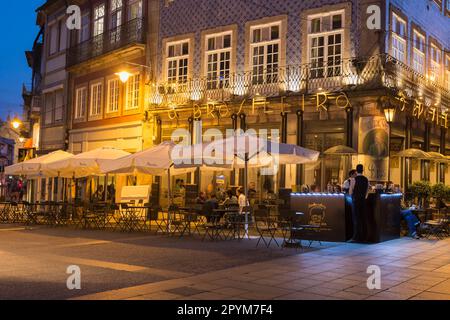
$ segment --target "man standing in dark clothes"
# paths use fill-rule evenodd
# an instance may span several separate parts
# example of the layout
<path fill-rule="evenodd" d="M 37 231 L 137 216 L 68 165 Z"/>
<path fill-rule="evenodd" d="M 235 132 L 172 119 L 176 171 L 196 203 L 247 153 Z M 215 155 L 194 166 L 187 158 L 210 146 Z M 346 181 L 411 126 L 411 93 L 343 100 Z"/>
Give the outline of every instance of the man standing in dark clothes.
<path fill-rule="evenodd" d="M 353 205 L 353 224 L 354 228 L 353 237 L 351 242 L 365 242 L 367 239 L 367 220 L 365 207 L 369 189 L 369 182 L 367 178 L 363 175 L 364 169 L 363 165 L 358 165 L 356 169 L 357 171 L 357 176 L 353 179 L 351 184 L 349 193 L 352 197 Z"/>

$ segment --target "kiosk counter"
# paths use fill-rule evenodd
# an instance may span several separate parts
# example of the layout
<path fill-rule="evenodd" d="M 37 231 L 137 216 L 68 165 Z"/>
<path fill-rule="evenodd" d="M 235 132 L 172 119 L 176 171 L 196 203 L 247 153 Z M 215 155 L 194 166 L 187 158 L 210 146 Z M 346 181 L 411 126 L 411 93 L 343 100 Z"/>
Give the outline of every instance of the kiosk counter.
<path fill-rule="evenodd" d="M 291 214 L 297 216 L 301 217 L 301 224 L 313 224 L 319 215 L 321 219 L 321 227 L 319 232 L 309 234 L 301 240 L 307 240 L 337 242 L 344 242 L 350 240 L 353 234 L 352 207 L 352 200 L 350 196 L 343 194 L 311 193 L 291 193 L 290 205 Z M 368 238 L 370 242 L 375 243 L 391 240 L 400 237 L 400 223 L 401 209 L 400 205 L 402 194 L 389 194 L 371 193 L 367 199 L 366 214 L 366 223 L 368 227 Z"/>

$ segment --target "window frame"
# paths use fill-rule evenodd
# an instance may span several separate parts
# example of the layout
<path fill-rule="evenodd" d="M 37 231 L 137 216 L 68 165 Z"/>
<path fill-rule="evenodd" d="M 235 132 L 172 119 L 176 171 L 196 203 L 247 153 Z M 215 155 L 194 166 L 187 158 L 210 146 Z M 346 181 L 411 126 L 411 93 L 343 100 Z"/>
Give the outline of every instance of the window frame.
<path fill-rule="evenodd" d="M 132 73 L 127 82 L 125 85 L 125 111 L 130 112 L 135 111 L 140 109 L 141 101 L 142 88 L 141 87 L 142 80 L 142 76 L 140 72 L 134 72 L 136 73 Z M 137 105 L 130 106 L 129 102 L 131 101 L 129 99 L 130 95 L 130 86 L 133 85 L 133 89 L 135 92 L 137 88 L 137 97 L 132 97 L 134 98 L 132 99 L 137 101 Z M 136 82 L 134 78 L 139 77 L 139 79 L 136 87 Z"/>
<path fill-rule="evenodd" d="M 105 113 L 109 115 L 117 113 L 120 111 L 120 103 L 121 89 L 121 85 L 120 80 L 116 77 L 112 77 L 114 78 L 107 79 L 106 82 L 106 104 Z M 118 86 L 114 89 L 118 91 L 115 94 L 115 101 L 117 108 L 113 110 L 111 107 L 112 98 L 111 85 L 112 82 L 115 82 Z"/>
<path fill-rule="evenodd" d="M 188 82 L 190 75 L 190 71 L 192 48 L 192 42 L 190 38 L 184 38 L 184 39 L 172 41 L 167 42 L 164 49 L 165 51 L 164 58 L 165 56 L 165 78 L 167 83 L 176 85 L 177 84 L 184 84 Z M 171 46 L 175 46 L 177 45 L 181 45 L 181 55 L 170 57 L 169 52 Z M 186 78 L 182 81 L 180 81 L 180 61 L 185 60 L 187 64 L 182 68 L 186 70 L 186 74 L 181 77 Z M 175 66 L 176 73 L 173 75 L 169 75 L 170 70 L 175 69 L 170 66 L 170 62 L 176 62 L 176 68 Z M 183 55 L 183 44 L 188 43 L 188 53 Z M 176 78 L 172 81 L 171 78 Z"/>
<path fill-rule="evenodd" d="M 279 82 L 282 54 L 282 44 L 283 46 L 282 37 L 283 23 L 282 18 L 278 20 L 265 23 L 259 23 L 251 25 L 249 29 L 249 33 L 247 41 L 249 42 L 249 68 L 251 71 L 253 85 L 270 84 Z M 269 27 L 269 35 L 272 31 L 271 28 L 278 25 L 278 38 L 267 40 L 261 39 L 261 41 L 254 41 L 255 30 L 263 30 Z M 276 63 L 272 62 L 269 63 L 269 55 L 272 55 L 272 60 L 275 52 L 273 49 L 269 54 L 269 46 L 278 46 L 278 49 L 276 53 L 277 59 Z M 259 57 L 262 57 L 263 61 L 255 66 L 255 58 Z M 264 49 L 255 56 L 255 49 L 257 48 Z M 277 70 L 268 73 L 269 65 L 270 63 L 272 68 Z M 259 68 L 258 72 L 255 73 L 255 68 Z M 261 65 L 262 67 L 262 73 L 259 73 Z M 264 34 L 261 31 L 261 36 Z"/>
<path fill-rule="evenodd" d="M 427 66 L 426 41 L 426 35 L 416 29 L 413 29 L 412 58 L 412 66 L 415 71 L 422 75 L 426 75 Z M 423 58 L 422 59 L 422 64 L 420 70 L 419 70 L 418 66 L 419 66 L 417 57 Z M 417 45 L 417 41 L 420 37 L 421 41 L 422 48 L 418 48 Z"/>
<path fill-rule="evenodd" d="M 89 97 L 89 93 L 87 85 L 83 85 L 78 87 L 75 89 L 75 102 L 74 119 L 75 121 L 84 120 L 86 116 L 88 105 Z M 80 98 L 79 94 L 80 93 L 84 91 L 85 92 L 84 101 L 84 111 L 82 108 L 80 109 L 80 103 L 79 98 Z M 83 111 L 84 112 L 80 113 L 80 110 Z"/>
<path fill-rule="evenodd" d="M 391 32 L 390 48 L 392 57 L 403 63 L 407 63 L 408 48 L 408 44 L 406 38 L 408 31 L 408 24 L 407 20 L 402 17 L 398 14 L 392 10 L 391 19 L 391 27 L 390 34 Z M 398 22 L 404 26 L 404 36 L 399 32 L 402 30 L 397 30 L 397 22 Z M 394 45 L 396 42 L 403 45 L 403 52 L 401 53 L 400 48 Z M 404 56 L 402 60 L 397 54 L 401 54 L 400 53 Z"/>
<path fill-rule="evenodd" d="M 234 38 L 234 33 L 231 29 L 227 31 L 218 32 L 214 33 L 210 33 L 204 36 L 204 75 L 207 80 L 207 89 L 212 90 L 227 87 L 227 84 L 229 84 L 233 68 L 232 67 L 234 62 L 233 51 L 236 48 L 233 46 Z M 217 49 L 217 47 L 213 49 L 209 50 L 209 40 L 214 38 L 215 40 L 219 37 L 224 37 L 226 36 L 230 36 L 230 43 L 229 47 L 224 47 Z M 215 71 L 210 71 L 209 66 L 211 65 L 210 58 L 211 55 L 216 55 L 215 63 L 216 67 Z M 221 69 L 221 64 L 228 61 L 228 68 Z M 221 54 L 225 54 L 228 53 L 229 55 L 228 59 L 221 59 Z M 210 74 L 215 73 L 215 77 L 210 79 Z M 228 75 L 226 76 L 221 76 L 222 72 Z"/>
<path fill-rule="evenodd" d="M 346 19 L 346 9 L 340 9 L 336 10 L 332 10 L 325 12 L 314 14 L 309 14 L 307 17 L 307 62 L 310 68 L 311 77 L 315 79 L 319 79 L 336 78 L 340 76 L 341 77 L 346 47 L 346 38 L 345 27 L 347 22 Z M 317 67 L 313 68 L 312 56 L 313 40 L 323 37 L 323 66 L 318 65 Z M 340 56 L 340 64 L 329 65 L 329 60 L 330 56 L 329 52 L 330 46 L 329 37 L 339 35 L 341 36 L 340 47 L 340 53 L 337 55 L 335 50 L 332 57 Z M 325 26 L 323 19 L 328 17 L 332 22 L 333 16 L 341 15 L 341 28 L 337 29 L 332 29 L 332 23 L 328 25 L 330 26 L 330 30 L 323 30 L 323 26 Z M 312 22 L 317 19 L 320 19 L 320 31 L 312 33 Z M 320 73 L 321 68 L 322 76 L 318 74 L 314 78 L 312 74 L 314 70 Z M 330 67 L 334 69 L 331 76 L 329 70 Z M 330 45 L 334 45 L 334 51 L 336 48 L 336 42 Z M 340 70 L 336 76 L 335 70 Z"/>
<path fill-rule="evenodd" d="M 103 106 L 101 105 L 103 104 L 104 86 L 103 80 L 96 80 L 98 81 L 93 81 L 90 83 L 89 102 L 89 119 L 97 119 L 102 117 Z M 97 108 L 99 112 L 94 114 L 93 112 L 93 108 L 94 94 L 93 88 L 100 86 L 100 91 L 99 89 L 100 97 L 99 99 L 97 98 L 98 105 Z"/>

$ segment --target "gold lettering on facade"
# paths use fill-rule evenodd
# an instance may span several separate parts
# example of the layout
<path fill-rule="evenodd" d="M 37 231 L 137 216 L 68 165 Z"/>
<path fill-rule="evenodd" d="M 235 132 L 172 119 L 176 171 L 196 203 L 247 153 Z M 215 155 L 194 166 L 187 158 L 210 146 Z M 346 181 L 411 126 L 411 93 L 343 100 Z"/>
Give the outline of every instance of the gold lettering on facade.
<path fill-rule="evenodd" d="M 397 98 L 396 96 L 396 98 L 400 103 L 400 109 L 402 112 L 405 111 L 406 107 L 407 107 L 407 103 L 405 95 L 402 91 Z"/>
<path fill-rule="evenodd" d="M 195 104 L 193 107 L 193 116 L 194 120 L 198 120 L 200 119 L 202 115 L 202 111 L 199 105 Z"/>
<path fill-rule="evenodd" d="M 316 96 L 316 110 L 319 111 L 323 110 L 324 111 L 328 111 L 327 105 L 326 105 L 328 101 L 328 95 L 325 93 L 317 93 Z M 323 101 L 321 101 L 321 97 L 323 97 Z"/>
<path fill-rule="evenodd" d="M 342 92 L 344 93 L 342 93 L 336 97 L 336 104 L 339 108 L 344 109 L 350 108 L 352 107 L 349 99 L 346 93 Z M 342 105 L 341 103 L 342 100 Z"/>
<path fill-rule="evenodd" d="M 424 109 L 424 104 L 421 102 L 416 100 L 414 105 L 412 115 L 418 119 L 420 119 L 423 114 L 425 110 Z"/>

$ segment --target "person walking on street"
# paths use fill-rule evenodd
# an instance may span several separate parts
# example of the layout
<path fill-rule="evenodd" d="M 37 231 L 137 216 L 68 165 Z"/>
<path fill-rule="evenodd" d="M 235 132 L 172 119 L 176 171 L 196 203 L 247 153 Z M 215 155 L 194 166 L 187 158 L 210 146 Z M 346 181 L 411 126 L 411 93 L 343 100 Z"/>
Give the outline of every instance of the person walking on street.
<path fill-rule="evenodd" d="M 364 167 L 361 164 L 356 167 L 357 175 L 351 182 L 349 193 L 352 198 L 353 206 L 353 237 L 350 242 L 367 242 L 367 233 L 368 229 L 367 225 L 366 206 L 366 201 L 368 197 L 369 189 L 369 182 L 367 178 L 363 175 L 364 171 Z"/>

